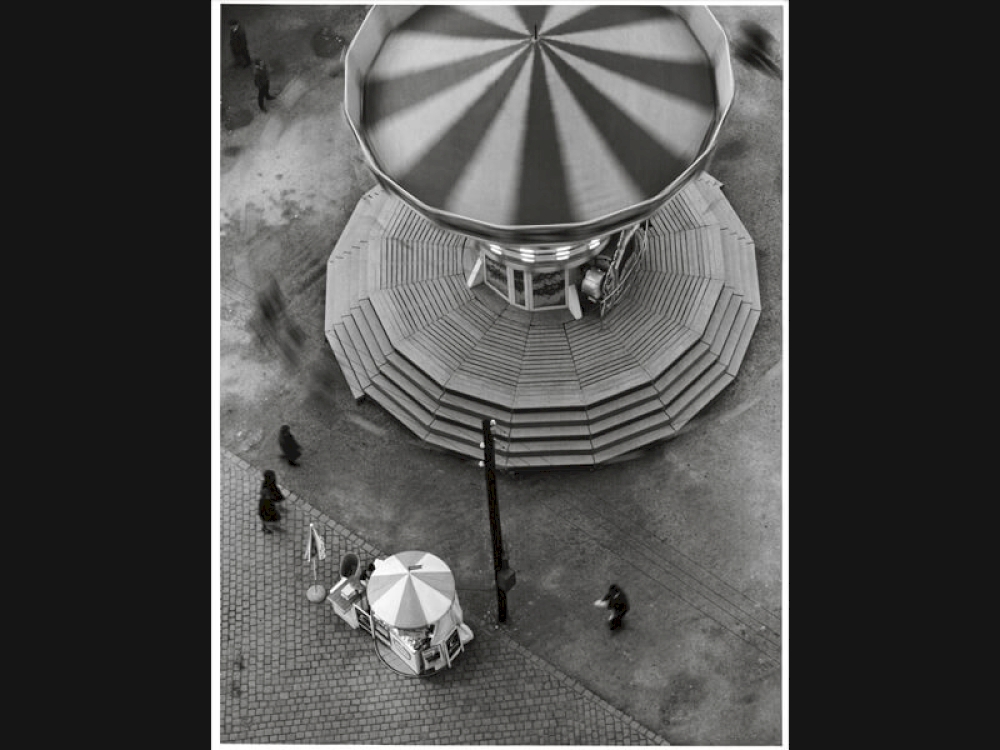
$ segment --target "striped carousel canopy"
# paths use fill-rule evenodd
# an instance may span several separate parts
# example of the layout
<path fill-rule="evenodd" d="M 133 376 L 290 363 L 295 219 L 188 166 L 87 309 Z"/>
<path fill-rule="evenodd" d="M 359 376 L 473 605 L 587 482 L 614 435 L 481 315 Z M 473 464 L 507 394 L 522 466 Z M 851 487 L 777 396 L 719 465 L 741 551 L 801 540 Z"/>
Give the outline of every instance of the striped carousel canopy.
<path fill-rule="evenodd" d="M 441 559 L 430 553 L 419 551 L 408 551 L 398 553 L 380 562 L 369 578 L 367 594 L 372 613 L 376 617 L 392 626 L 407 629 L 421 628 L 439 621 L 449 610 L 455 597 L 455 585 L 453 576 L 449 568 Z"/>
<path fill-rule="evenodd" d="M 732 99 L 732 74 L 725 34 L 708 10 L 699 6 L 545 6 L 471 5 L 467 6 L 374 6 L 351 44 L 345 63 L 345 111 L 361 147 L 381 184 L 429 218 L 450 229 L 489 240 L 526 244 L 590 239 L 647 217 L 671 197 L 706 159 Z"/>

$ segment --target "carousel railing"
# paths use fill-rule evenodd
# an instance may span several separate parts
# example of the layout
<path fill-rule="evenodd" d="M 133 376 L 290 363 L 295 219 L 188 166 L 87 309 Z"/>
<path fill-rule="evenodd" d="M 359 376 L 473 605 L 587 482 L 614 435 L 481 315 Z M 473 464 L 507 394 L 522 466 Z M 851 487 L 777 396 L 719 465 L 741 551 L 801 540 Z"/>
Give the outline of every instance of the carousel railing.
<path fill-rule="evenodd" d="M 599 302 L 599 313 L 601 318 L 620 301 L 621 296 L 628 287 L 633 271 L 648 247 L 648 228 L 649 220 L 647 219 L 638 227 L 630 238 L 619 245 L 602 284 L 602 293 Z M 625 252 L 630 242 L 637 242 L 636 247 L 627 263 L 622 262 Z"/>

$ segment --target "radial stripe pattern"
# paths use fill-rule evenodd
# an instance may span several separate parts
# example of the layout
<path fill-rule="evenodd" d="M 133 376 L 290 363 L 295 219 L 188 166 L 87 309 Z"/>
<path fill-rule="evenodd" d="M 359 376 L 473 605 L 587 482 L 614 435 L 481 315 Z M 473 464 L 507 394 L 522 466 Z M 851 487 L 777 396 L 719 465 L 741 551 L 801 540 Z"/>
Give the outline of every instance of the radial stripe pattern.
<path fill-rule="evenodd" d="M 405 551 L 392 556 L 380 562 L 370 576 L 367 593 L 372 613 L 381 620 L 393 626 L 406 629 L 424 627 L 439 620 L 449 609 L 455 597 L 455 585 L 453 575 L 447 565 L 438 557 L 430 553 L 419 551 Z"/>
<path fill-rule="evenodd" d="M 660 195 L 694 160 L 715 123 L 717 105 L 712 64 L 684 20 L 663 6 L 424 6 L 387 33 L 365 76 L 361 129 L 380 170 L 427 207 L 492 225 L 513 226 L 576 224 L 618 212 Z"/>

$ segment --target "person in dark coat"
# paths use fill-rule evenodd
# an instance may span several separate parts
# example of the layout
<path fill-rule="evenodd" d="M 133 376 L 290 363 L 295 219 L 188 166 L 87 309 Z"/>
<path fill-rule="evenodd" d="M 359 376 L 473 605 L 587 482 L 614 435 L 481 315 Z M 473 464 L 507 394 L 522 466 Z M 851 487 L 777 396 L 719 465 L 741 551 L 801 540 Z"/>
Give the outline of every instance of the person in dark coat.
<path fill-rule="evenodd" d="M 276 98 L 269 93 L 269 73 L 266 64 L 262 59 L 258 58 L 255 62 L 254 78 L 254 82 L 258 90 L 258 104 L 261 111 L 266 112 L 268 111 L 264 104 L 264 99 L 271 100 Z"/>
<path fill-rule="evenodd" d="M 613 583 L 603 598 L 595 601 L 594 606 L 607 608 L 613 612 L 609 619 L 609 629 L 613 631 L 619 629 L 622 625 L 622 619 L 624 615 L 629 609 L 628 601 L 623 591 L 617 585 Z"/>
<path fill-rule="evenodd" d="M 231 49 L 236 60 L 241 66 L 245 68 L 251 65 L 252 62 L 249 54 L 246 33 L 237 20 L 232 20 L 230 23 L 230 41 Z"/>
<path fill-rule="evenodd" d="M 259 504 L 259 514 L 262 521 L 262 525 L 264 533 L 274 533 L 270 526 L 280 521 L 281 515 L 277 507 L 277 503 L 284 501 L 285 497 L 276 484 L 276 476 L 274 471 L 266 469 L 260 491 Z"/>
<path fill-rule="evenodd" d="M 279 438 L 279 443 L 283 456 L 288 463 L 293 466 L 298 466 L 297 460 L 301 454 L 301 448 L 291 433 L 289 425 L 282 425 L 280 429 Z"/>

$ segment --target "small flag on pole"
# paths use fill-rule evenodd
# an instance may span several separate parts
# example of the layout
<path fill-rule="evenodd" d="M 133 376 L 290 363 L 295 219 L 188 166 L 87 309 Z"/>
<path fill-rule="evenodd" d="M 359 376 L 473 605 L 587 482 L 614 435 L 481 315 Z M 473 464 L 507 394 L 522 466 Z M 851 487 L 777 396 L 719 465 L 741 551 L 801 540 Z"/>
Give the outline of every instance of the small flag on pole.
<path fill-rule="evenodd" d="M 304 561 L 311 562 L 313 556 L 316 552 L 316 547 L 313 535 L 313 524 L 310 524 L 308 529 L 304 557 Z"/>
<path fill-rule="evenodd" d="M 325 543 L 318 531 L 314 528 L 313 524 L 310 524 L 311 534 L 313 541 L 311 545 L 311 553 L 316 555 L 320 560 L 324 560 L 326 557 L 326 550 Z M 315 551 L 312 550 L 312 545 L 315 545 Z"/>

